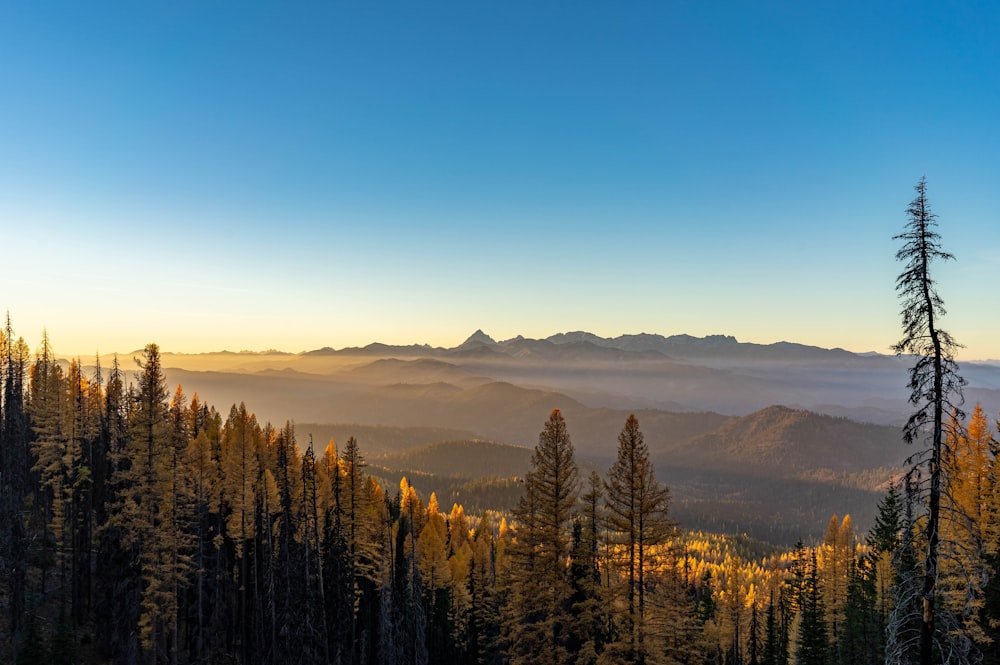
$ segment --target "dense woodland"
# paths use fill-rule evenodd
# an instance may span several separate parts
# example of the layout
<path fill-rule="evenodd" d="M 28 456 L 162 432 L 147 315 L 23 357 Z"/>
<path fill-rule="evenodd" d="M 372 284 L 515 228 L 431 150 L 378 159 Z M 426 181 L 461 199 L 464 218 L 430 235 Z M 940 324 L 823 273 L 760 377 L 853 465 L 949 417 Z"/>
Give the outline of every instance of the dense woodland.
<path fill-rule="evenodd" d="M 785 551 L 740 537 L 683 532 L 669 516 L 669 491 L 654 477 L 639 422 L 632 416 L 622 425 L 616 460 L 606 474 L 580 478 L 567 422 L 557 410 L 542 426 L 516 509 L 509 514 L 441 505 L 432 493 L 425 502 L 407 481 L 383 487 L 367 472 L 361 445 L 354 437 L 320 450 L 298 439 L 293 425 L 262 424 L 241 404 L 223 413 L 165 382 L 157 346 L 147 346 L 130 381 L 118 363 L 85 374 L 80 362 L 58 363 L 46 336 L 34 354 L 8 321 L 1 339 L 0 463 L 3 662 L 217 663 L 705 663 L 752 664 L 885 662 L 886 649 L 915 649 L 905 638 L 922 530 L 918 479 L 910 474 L 888 489 L 871 533 L 855 534 L 849 517 L 832 516 L 824 540 Z M 965 423 L 954 417 L 947 430 L 938 610 L 988 663 L 999 662 L 1000 589 L 998 441 L 986 415 L 978 408 Z"/>

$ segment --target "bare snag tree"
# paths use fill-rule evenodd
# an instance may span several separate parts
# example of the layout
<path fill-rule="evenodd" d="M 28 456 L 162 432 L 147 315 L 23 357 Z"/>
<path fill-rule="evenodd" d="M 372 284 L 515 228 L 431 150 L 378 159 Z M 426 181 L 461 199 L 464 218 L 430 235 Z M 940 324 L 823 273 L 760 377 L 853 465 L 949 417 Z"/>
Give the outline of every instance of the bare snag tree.
<path fill-rule="evenodd" d="M 939 609 L 934 605 L 937 592 L 941 505 L 943 485 L 942 455 L 944 438 L 945 417 L 950 413 L 960 414 L 962 379 L 953 355 L 955 349 L 960 347 L 948 332 L 940 328 L 940 320 L 945 313 L 944 302 L 938 294 L 930 271 L 934 261 L 954 259 L 953 255 L 941 249 L 940 236 L 936 231 L 937 223 L 926 196 L 926 179 L 922 177 L 915 187 L 917 194 L 906 210 L 908 218 L 904 232 L 893 238 L 903 242 L 895 257 L 905 265 L 896 282 L 896 290 L 902 302 L 901 310 L 903 337 L 893 348 L 897 355 L 912 354 L 915 362 L 909 373 L 910 403 L 917 407 L 903 428 L 904 440 L 910 444 L 929 438 L 929 448 L 910 457 L 914 461 L 911 473 L 922 481 L 920 489 L 926 514 L 922 516 L 924 557 L 919 602 L 901 604 L 890 630 L 890 645 L 895 645 L 897 660 L 906 662 L 915 645 L 901 635 L 902 625 L 915 625 L 914 617 L 902 616 L 907 606 L 919 611 L 919 663 L 929 665 L 936 659 L 946 662 L 960 662 L 967 658 L 968 649 L 954 642 L 960 636 L 949 626 L 934 626 Z M 935 637 L 942 637 L 947 644 L 935 643 Z"/>

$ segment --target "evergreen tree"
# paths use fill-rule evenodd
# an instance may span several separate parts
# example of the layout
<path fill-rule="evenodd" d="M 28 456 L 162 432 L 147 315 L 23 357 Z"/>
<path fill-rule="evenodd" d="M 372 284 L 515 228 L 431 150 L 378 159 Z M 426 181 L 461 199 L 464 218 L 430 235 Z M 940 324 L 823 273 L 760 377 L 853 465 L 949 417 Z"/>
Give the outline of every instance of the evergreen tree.
<path fill-rule="evenodd" d="M 306 662 L 329 662 L 329 656 L 327 652 L 328 642 L 326 632 L 327 626 L 322 561 L 322 554 L 320 550 L 320 514 L 319 509 L 320 481 L 311 436 L 310 443 L 302 459 L 301 469 L 303 493 L 299 522 L 301 526 L 301 554 L 304 595 L 298 599 L 302 607 L 301 619 L 298 625 L 299 638 Z"/>
<path fill-rule="evenodd" d="M 587 491 L 582 497 L 583 515 L 573 523 L 573 544 L 571 556 L 570 575 L 573 593 L 569 609 L 573 620 L 570 630 L 571 635 L 568 645 L 569 652 L 575 656 L 578 663 L 594 662 L 603 650 L 608 638 L 606 634 L 608 619 L 608 609 L 604 604 L 604 596 L 601 584 L 599 533 L 602 515 L 603 482 L 597 472 L 592 472 L 587 481 Z"/>
<path fill-rule="evenodd" d="M 29 397 L 27 408 L 33 434 L 31 450 L 34 461 L 32 471 L 40 478 L 36 495 L 36 520 L 41 523 L 43 531 L 41 540 L 46 551 L 39 561 L 42 572 L 42 594 L 46 592 L 48 570 L 55 566 L 61 585 L 65 586 L 69 531 L 67 523 L 68 501 L 70 494 L 70 471 L 74 454 L 64 428 L 67 423 L 65 402 L 67 394 L 64 372 L 55 359 L 47 333 L 43 333 L 42 344 L 31 367 Z"/>
<path fill-rule="evenodd" d="M 849 665 L 884 662 L 884 639 L 878 609 L 875 571 L 872 559 L 868 557 L 862 557 L 850 563 L 844 618 L 844 628 L 840 635 L 836 646 L 838 655 L 837 662 Z"/>
<path fill-rule="evenodd" d="M 834 515 L 830 519 L 823 543 L 821 566 L 821 577 L 828 624 L 830 631 L 831 645 L 835 650 L 839 643 L 844 621 L 847 591 L 851 565 L 854 558 L 854 535 L 850 516 L 846 515 L 841 519 Z"/>
<path fill-rule="evenodd" d="M 194 576 L 188 608 L 188 620 L 191 628 L 188 637 L 188 651 L 192 660 L 196 662 L 204 658 L 209 637 L 208 628 L 212 611 L 208 601 L 210 583 L 209 568 L 214 558 L 215 545 L 212 535 L 212 524 L 217 518 L 218 506 L 214 505 L 211 487 L 218 485 L 219 471 L 218 466 L 212 455 L 212 447 L 208 427 L 193 427 L 188 431 L 197 433 L 189 440 L 185 453 L 185 465 L 188 470 L 192 504 L 192 517 L 191 562 Z M 195 398 L 192 398 L 191 410 L 198 408 Z"/>
<path fill-rule="evenodd" d="M 917 559 L 921 548 L 921 536 L 925 533 L 917 521 L 917 510 L 920 497 L 914 488 L 920 481 L 920 467 L 912 469 L 904 478 L 903 515 L 899 545 L 893 558 L 894 576 L 892 610 L 890 614 L 886 634 L 886 663 L 904 665 L 920 662 L 924 623 L 922 611 L 924 605 L 922 597 L 923 575 Z"/>
<path fill-rule="evenodd" d="M 297 660 L 300 656 L 300 642 L 297 638 L 296 630 L 300 623 L 301 599 L 304 592 L 300 573 L 302 556 L 296 535 L 300 530 L 300 514 L 295 507 L 296 496 L 301 493 L 297 481 L 300 464 L 294 429 L 289 422 L 276 437 L 276 447 L 274 477 L 278 496 L 272 520 L 278 523 L 271 529 L 275 531 L 274 558 L 274 578 L 275 596 L 270 621 L 271 646 L 273 661 L 277 663 Z"/>
<path fill-rule="evenodd" d="M 136 662 L 138 649 L 136 626 L 138 622 L 141 587 L 140 569 L 136 562 L 140 555 L 137 542 L 131 535 L 129 517 L 134 514 L 135 502 L 131 494 L 133 488 L 134 462 L 128 424 L 131 410 L 130 395 L 124 383 L 124 377 L 115 356 L 104 394 L 99 447 L 105 460 L 104 480 L 99 486 L 102 498 L 97 507 L 99 523 L 98 538 L 96 623 L 101 654 L 119 661 Z"/>
<path fill-rule="evenodd" d="M 748 665 L 759 665 L 761 648 L 760 639 L 760 635 L 759 614 L 756 602 L 751 606 L 751 619 L 749 627 L 749 632 L 747 649 L 748 655 Z"/>
<path fill-rule="evenodd" d="M 983 637 L 992 647 L 983 649 L 983 665 L 1000 665 L 1000 649 L 995 647 L 1000 644 L 1000 441 L 996 436 L 991 436 L 988 443 L 990 456 L 987 472 L 987 489 L 983 514 L 983 532 L 985 544 L 985 555 L 984 559 L 989 577 L 987 584 L 983 591 L 983 604 L 980 614 L 980 624 L 984 633 Z M 995 425 L 1000 432 L 1000 420 Z"/>
<path fill-rule="evenodd" d="M 344 535 L 341 502 L 343 482 L 343 473 L 335 443 L 331 440 L 324 454 L 323 463 L 330 481 L 331 497 L 326 509 L 324 524 L 323 549 L 324 582 L 326 586 L 328 633 L 329 642 L 328 651 L 333 665 L 339 665 L 349 662 L 353 652 L 353 645 L 349 642 L 354 613 L 353 581 L 348 576 L 347 545 Z"/>
<path fill-rule="evenodd" d="M 896 289 L 903 302 L 902 316 L 903 338 L 893 347 L 897 354 L 910 353 L 916 358 L 909 376 L 910 402 L 917 408 L 904 427 L 903 436 L 908 444 L 923 438 L 929 428 L 930 440 L 926 454 L 918 456 L 919 463 L 927 466 L 925 530 L 921 606 L 920 665 L 932 665 L 935 639 L 950 643 L 945 649 L 956 657 L 968 657 L 968 639 L 953 621 L 939 622 L 938 594 L 941 499 L 946 481 L 943 477 L 942 460 L 945 414 L 959 407 L 963 382 L 953 355 L 958 345 L 948 332 L 940 328 L 940 319 L 945 313 L 943 301 L 938 294 L 931 273 L 931 263 L 936 260 L 947 260 L 955 258 L 941 249 L 940 236 L 935 230 L 937 223 L 926 196 L 926 180 L 922 178 L 915 187 L 917 195 L 907 209 L 908 222 L 903 233 L 894 237 L 903 243 L 896 255 L 897 260 L 905 262 L 903 271 L 896 279 Z"/>
<path fill-rule="evenodd" d="M 499 646 L 499 629 L 500 616 L 497 568 L 497 559 L 504 556 L 497 546 L 498 535 L 493 517 L 488 512 L 480 518 L 475 530 L 469 579 L 469 591 L 471 606 L 469 626 L 469 636 L 466 641 L 467 661 L 479 665 L 486 665 L 498 662 L 500 657 Z"/>
<path fill-rule="evenodd" d="M 886 495 L 880 500 L 875 520 L 867 538 L 868 556 L 871 561 L 872 574 L 876 579 L 878 616 L 881 629 L 885 629 L 892 606 L 892 587 L 896 582 L 896 574 L 892 566 L 892 562 L 900 545 L 901 534 L 904 526 L 903 519 L 903 504 L 897 485 L 893 483 L 888 489 Z"/>
<path fill-rule="evenodd" d="M 652 563 L 650 553 L 652 548 L 665 544 L 673 531 L 673 524 L 667 515 L 669 490 L 656 481 L 643 436 L 634 414 L 629 416 L 618 438 L 617 460 L 609 471 L 609 478 L 606 487 L 610 526 L 618 535 L 623 546 L 621 564 L 624 569 L 627 604 L 626 624 L 623 632 L 628 642 L 628 655 L 638 663 L 645 663 L 645 603 L 646 577 Z"/>
<path fill-rule="evenodd" d="M 806 573 L 801 595 L 801 620 L 796 645 L 796 657 L 798 665 L 825 665 L 829 656 L 829 646 L 824 602 L 821 591 L 815 552 L 813 552 Z"/>
<path fill-rule="evenodd" d="M 762 646 L 761 661 L 761 665 L 779 665 L 780 661 L 779 656 L 779 647 L 781 640 L 779 633 L 780 629 L 780 625 L 778 619 L 774 594 L 772 589 L 769 600 L 765 617 L 764 636 L 764 641 Z"/>
<path fill-rule="evenodd" d="M 221 510 L 226 518 L 225 533 L 232 544 L 235 557 L 234 579 L 236 595 L 234 601 L 236 609 L 231 628 L 238 638 L 240 655 L 245 660 L 253 650 L 254 600 L 253 595 L 255 588 L 253 578 L 256 562 L 254 558 L 255 521 L 257 484 L 261 476 L 263 433 L 254 416 L 242 402 L 239 406 L 233 405 L 223 427 L 221 439 Z M 299 476 L 300 469 L 295 468 L 289 471 Z"/>
<path fill-rule="evenodd" d="M 149 343 L 137 363 L 141 370 L 130 416 L 131 473 L 128 477 L 130 488 L 126 506 L 126 537 L 139 550 L 142 580 L 142 595 L 139 628 L 142 646 L 151 662 L 156 663 L 159 653 L 174 655 L 176 648 L 176 623 L 179 609 L 178 602 L 179 570 L 174 556 L 176 532 L 174 528 L 175 497 L 173 493 L 174 475 L 171 471 L 174 461 L 169 425 L 168 400 L 169 395 L 157 345 Z"/>
<path fill-rule="evenodd" d="M 29 353 L 27 345 L 22 338 L 15 338 L 9 312 L 4 327 L 0 334 L 0 412 L 0 506 L 0 576 L 6 581 L 8 594 L 7 604 L 10 647 L 12 655 L 18 652 L 26 601 L 27 538 L 23 510 L 25 499 L 29 492 L 29 475 L 30 463 L 28 418 L 25 408 Z"/>
<path fill-rule="evenodd" d="M 427 608 L 427 626 L 428 636 L 426 642 L 430 652 L 440 654 L 447 652 L 451 641 L 451 632 L 449 622 L 450 607 L 451 569 L 448 563 L 447 542 L 448 527 L 444 516 L 440 511 L 436 495 L 432 492 L 426 510 L 426 518 L 417 541 L 417 558 L 425 604 Z"/>
<path fill-rule="evenodd" d="M 553 411 L 545 425 L 531 459 L 531 469 L 525 479 L 525 491 L 515 511 L 518 526 L 514 568 L 517 573 L 513 581 L 512 605 L 508 610 L 512 618 L 508 646 L 511 663 L 544 663 L 558 665 L 568 662 L 567 644 L 569 618 L 565 609 L 572 592 L 566 573 L 566 565 L 571 542 L 569 528 L 576 502 L 579 483 L 573 448 L 564 418 L 558 409 Z"/>
<path fill-rule="evenodd" d="M 711 571 L 706 569 L 701 579 L 698 598 L 694 612 L 698 621 L 703 625 L 715 618 L 717 607 L 713 585 Z"/>
<path fill-rule="evenodd" d="M 97 380 L 91 380 L 84 376 L 79 359 L 70 362 L 68 376 L 70 419 L 70 438 L 75 442 L 72 447 L 77 453 L 70 470 L 71 484 L 70 508 L 71 550 L 70 572 L 72 583 L 70 600 L 74 625 L 84 625 L 91 612 L 93 582 L 91 572 L 91 556 L 95 543 L 95 464 L 100 463 L 101 401 L 102 397 L 99 379 L 100 370 L 97 366 Z"/>
<path fill-rule="evenodd" d="M 941 503 L 939 570 L 936 591 L 939 606 L 945 613 L 945 619 L 950 624 L 949 633 L 959 633 L 977 643 L 984 644 L 986 639 L 979 617 L 983 601 L 983 591 L 988 573 L 987 554 L 984 547 L 983 533 L 988 467 L 989 430 L 982 409 L 977 405 L 966 429 L 954 411 L 947 427 L 942 455 L 942 469 L 944 481 Z"/>
<path fill-rule="evenodd" d="M 567 602 L 566 610 L 570 618 L 566 647 L 572 662 L 585 663 L 594 663 L 599 653 L 600 630 L 604 627 L 599 611 L 599 572 L 589 544 L 585 539 L 582 522 L 578 519 L 573 521 L 572 540 L 569 571 L 571 594 Z"/>

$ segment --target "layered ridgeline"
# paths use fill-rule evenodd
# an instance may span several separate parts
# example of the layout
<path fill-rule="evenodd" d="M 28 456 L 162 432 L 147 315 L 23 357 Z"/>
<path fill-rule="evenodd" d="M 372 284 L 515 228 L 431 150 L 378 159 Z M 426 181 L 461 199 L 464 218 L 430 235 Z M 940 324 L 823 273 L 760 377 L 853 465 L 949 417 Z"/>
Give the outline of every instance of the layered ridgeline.
<path fill-rule="evenodd" d="M 332 403 L 351 403 L 362 416 L 384 415 L 367 424 L 271 423 L 241 401 L 217 410 L 195 381 L 172 387 L 157 347 L 148 346 L 128 373 L 115 361 L 94 369 L 57 362 L 46 339 L 35 356 L 7 327 L 1 347 L 3 547 L 0 553 L 10 583 L 0 591 L 0 628 L 18 662 L 182 662 L 233 660 L 246 663 L 535 662 L 540 654 L 556 662 L 784 662 L 790 652 L 806 663 L 818 652 L 843 663 L 879 660 L 886 613 L 892 604 L 888 561 L 900 559 L 898 532 L 905 512 L 898 493 L 874 492 L 904 453 L 897 429 L 775 405 L 743 415 L 598 406 L 541 385 L 520 386 L 434 358 L 353 361 L 321 372 L 279 366 L 186 371 L 190 378 L 240 380 L 271 390 L 301 382 Z M 954 442 L 954 478 L 965 478 L 952 500 L 980 507 L 983 530 L 1000 511 L 981 480 L 996 474 L 988 419 L 977 409 L 965 440 Z M 857 518 L 830 516 L 855 511 L 851 500 L 880 512 L 864 547 Z M 803 538 L 809 547 L 778 548 L 741 534 L 749 526 L 771 543 Z M 435 381 L 385 383 L 403 375 L 412 381 L 430 370 Z M 225 354 L 208 362 L 241 362 L 243 354 Z M 508 439 L 481 435 L 484 430 L 516 433 Z M 515 438 L 532 427 L 534 443 Z M 699 532 L 698 523 L 730 535 Z"/>
<path fill-rule="evenodd" d="M 199 381 L 203 390 L 232 396 L 238 388 L 230 383 L 231 374 L 254 377 L 242 380 L 240 398 L 260 404 L 265 416 L 291 414 L 301 421 L 330 422 L 331 407 L 336 415 L 350 408 L 366 408 L 365 401 L 394 396 L 387 386 L 423 386 L 423 392 L 441 397 L 496 382 L 557 393 L 592 407 L 710 412 L 741 416 L 776 404 L 880 424 L 899 424 L 908 417 L 906 375 L 911 359 L 873 353 L 861 354 L 784 342 L 766 345 L 738 342 L 734 337 L 642 334 L 605 338 L 583 332 L 558 334 L 545 339 L 516 338 L 498 342 L 478 330 L 463 343 L 450 349 L 419 345 L 395 346 L 380 344 L 339 349 L 326 348 L 300 353 L 219 353 L 190 355 L 164 354 L 164 367 L 213 373 Z M 981 402 L 990 413 L 1000 408 L 1000 366 L 988 363 L 962 363 L 962 373 L 969 383 L 965 394 L 969 403 Z M 351 397 L 351 405 L 332 403 L 339 397 Z"/>
<path fill-rule="evenodd" d="M 745 533 L 763 540 L 786 545 L 820 535 L 830 513 L 850 513 L 859 527 L 865 529 L 871 524 L 879 498 L 906 452 L 896 427 L 868 424 L 781 407 L 771 407 L 743 417 L 723 418 L 713 429 L 664 443 L 647 436 L 650 454 L 660 477 L 667 481 L 672 491 L 672 513 L 685 528 L 730 533 Z M 473 439 L 446 441 L 396 448 L 379 446 L 375 428 L 372 441 L 383 451 L 370 457 L 371 472 L 391 485 L 406 477 L 424 492 L 435 491 L 442 500 L 462 502 L 468 507 L 510 510 L 517 502 L 521 482 L 530 465 L 530 448 Z M 586 472 L 605 472 L 611 461 L 601 456 L 580 454 L 579 462 Z M 299 431 L 335 431 L 318 425 L 302 423 Z M 657 422 L 655 414 L 637 413 L 644 425 Z M 605 413 L 608 428 L 614 426 L 610 419 L 620 415 L 619 428 L 627 415 Z M 575 442 L 579 423 L 566 417 Z M 612 437 L 608 444 L 612 451 L 616 439 Z"/>
<path fill-rule="evenodd" d="M 909 359 L 784 343 L 766 345 L 742 343 L 729 336 L 633 335 L 605 338 L 579 331 L 538 339 L 518 338 L 497 342 L 479 330 L 455 348 L 372 344 L 361 348 L 323 349 L 301 353 L 216 353 L 192 355 L 164 354 L 163 361 L 169 383 L 195 387 L 206 400 L 219 404 L 245 403 L 263 419 L 280 422 L 289 417 L 317 441 L 342 440 L 359 426 L 367 429 L 359 436 L 373 456 L 441 442 L 481 440 L 526 447 L 534 445 L 538 424 L 555 407 L 565 415 L 582 461 L 607 469 L 620 425 L 632 411 L 640 417 L 657 471 L 673 485 L 675 514 L 690 527 L 746 532 L 777 542 L 792 543 L 801 535 L 814 535 L 828 514 L 850 512 L 862 527 L 871 522 L 876 495 L 909 452 L 901 443 L 898 426 L 906 418 L 905 370 Z M 408 461 L 385 460 L 383 477 L 397 479 L 408 472 L 425 474 L 436 489 L 470 498 L 482 486 L 503 507 L 515 499 L 513 488 L 500 492 L 504 475 L 458 466 L 450 471 L 420 469 L 411 455 Z M 988 413 L 1000 408 L 1000 367 L 971 363 L 963 366 L 969 401 L 981 400 Z"/>

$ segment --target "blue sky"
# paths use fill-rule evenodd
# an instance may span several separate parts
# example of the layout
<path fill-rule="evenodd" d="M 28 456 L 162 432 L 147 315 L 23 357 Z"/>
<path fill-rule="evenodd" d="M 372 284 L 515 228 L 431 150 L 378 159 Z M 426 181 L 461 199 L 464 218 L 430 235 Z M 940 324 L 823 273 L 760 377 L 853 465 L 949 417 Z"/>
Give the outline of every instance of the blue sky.
<path fill-rule="evenodd" d="M 599 333 L 727 334 L 755 342 L 789 341 L 884 352 L 899 336 L 894 233 L 901 231 L 915 182 L 925 174 L 945 245 L 959 260 L 937 269 L 950 331 L 967 346 L 960 358 L 1000 358 L 1000 217 L 1000 8 L 993 3 L 607 2 L 0 3 L 0 230 L 5 238 L 0 306 L 9 310 L 17 331 L 35 345 L 44 326 L 61 353 L 128 352 L 151 341 L 176 351 L 336 348 L 375 341 L 453 346 L 478 327 L 498 338 L 584 329 Z"/>

